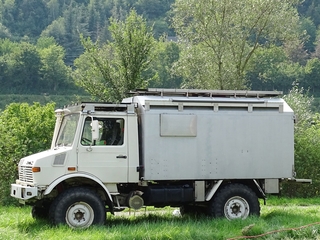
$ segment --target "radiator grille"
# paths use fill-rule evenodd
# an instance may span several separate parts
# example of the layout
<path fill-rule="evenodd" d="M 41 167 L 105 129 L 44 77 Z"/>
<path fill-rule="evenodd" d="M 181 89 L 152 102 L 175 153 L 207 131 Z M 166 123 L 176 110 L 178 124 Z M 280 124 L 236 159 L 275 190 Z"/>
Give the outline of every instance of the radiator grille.
<path fill-rule="evenodd" d="M 20 166 L 19 169 L 19 180 L 24 182 L 33 183 L 33 178 L 32 167 L 30 166 Z"/>

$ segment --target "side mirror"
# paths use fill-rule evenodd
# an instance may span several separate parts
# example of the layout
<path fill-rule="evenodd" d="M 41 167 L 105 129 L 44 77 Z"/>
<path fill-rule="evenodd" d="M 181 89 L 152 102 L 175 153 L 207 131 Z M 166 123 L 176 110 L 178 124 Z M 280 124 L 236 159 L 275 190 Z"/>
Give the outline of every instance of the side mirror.
<path fill-rule="evenodd" d="M 99 121 L 97 120 L 92 120 L 92 141 L 100 139 L 99 138 Z"/>

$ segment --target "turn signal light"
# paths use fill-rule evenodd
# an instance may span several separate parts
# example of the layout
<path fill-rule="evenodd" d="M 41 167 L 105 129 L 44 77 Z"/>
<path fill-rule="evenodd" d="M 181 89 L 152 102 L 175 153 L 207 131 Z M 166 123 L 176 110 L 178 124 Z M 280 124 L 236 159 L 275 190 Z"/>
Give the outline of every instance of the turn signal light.
<path fill-rule="evenodd" d="M 76 167 L 68 167 L 68 171 L 76 171 Z"/>
<path fill-rule="evenodd" d="M 32 172 L 40 172 L 41 170 L 41 168 L 39 167 L 33 167 L 32 170 Z"/>

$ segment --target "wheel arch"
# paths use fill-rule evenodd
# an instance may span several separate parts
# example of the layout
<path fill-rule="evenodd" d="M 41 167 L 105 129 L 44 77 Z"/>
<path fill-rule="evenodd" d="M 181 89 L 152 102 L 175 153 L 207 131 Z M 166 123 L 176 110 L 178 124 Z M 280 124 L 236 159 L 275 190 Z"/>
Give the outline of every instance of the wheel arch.
<path fill-rule="evenodd" d="M 228 184 L 232 184 L 237 183 L 245 185 L 252 189 L 254 191 L 258 198 L 262 198 L 265 199 L 266 197 L 264 192 L 261 186 L 261 184 L 259 180 L 255 179 L 236 179 L 238 180 L 234 180 L 224 181 L 224 185 L 223 183 L 222 186 Z"/>
<path fill-rule="evenodd" d="M 266 199 L 266 196 L 261 186 L 261 184 L 259 180 L 253 179 L 240 179 L 232 180 L 234 179 L 230 180 L 220 180 L 215 183 L 213 188 L 209 191 L 206 197 L 206 201 L 210 201 L 214 196 L 219 190 L 220 189 L 229 184 L 233 184 L 238 183 L 245 185 L 249 187 L 254 191 L 258 198 Z"/>
<path fill-rule="evenodd" d="M 66 183 L 70 184 L 71 183 L 76 183 L 78 184 L 79 182 L 86 183 L 86 185 L 90 185 L 93 186 L 98 185 L 98 187 L 102 190 L 105 195 L 106 199 L 106 201 L 112 204 L 112 198 L 110 193 L 108 189 L 103 183 L 100 179 L 92 175 L 85 173 L 75 173 L 71 174 L 68 174 L 54 180 L 46 189 L 43 194 L 45 196 L 50 194 L 59 184 Z"/>

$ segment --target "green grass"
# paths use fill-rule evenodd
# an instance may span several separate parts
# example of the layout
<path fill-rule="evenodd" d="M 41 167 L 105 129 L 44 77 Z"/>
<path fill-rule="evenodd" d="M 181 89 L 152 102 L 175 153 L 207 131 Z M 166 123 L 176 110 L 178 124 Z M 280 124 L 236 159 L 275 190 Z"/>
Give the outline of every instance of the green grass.
<path fill-rule="evenodd" d="M 247 235 L 253 236 L 263 234 L 265 235 L 257 239 L 320 239 L 320 198 L 306 199 L 299 199 L 277 198 L 273 197 L 268 200 L 268 205 L 261 205 L 261 218 L 251 217 L 245 220 L 229 221 L 225 219 L 212 219 L 205 217 L 179 217 L 171 215 L 174 209 L 167 208 L 160 211 L 155 211 L 149 207 L 146 214 L 137 214 L 125 212 L 120 216 L 113 216 L 108 213 L 106 226 L 96 226 L 83 230 L 73 230 L 66 226 L 51 226 L 47 221 L 41 220 L 34 220 L 31 216 L 30 211 L 30 207 L 0 207 L 0 240 L 3 239 L 55 239 L 59 240 L 66 239 L 245 239 L 240 237 Z"/>

